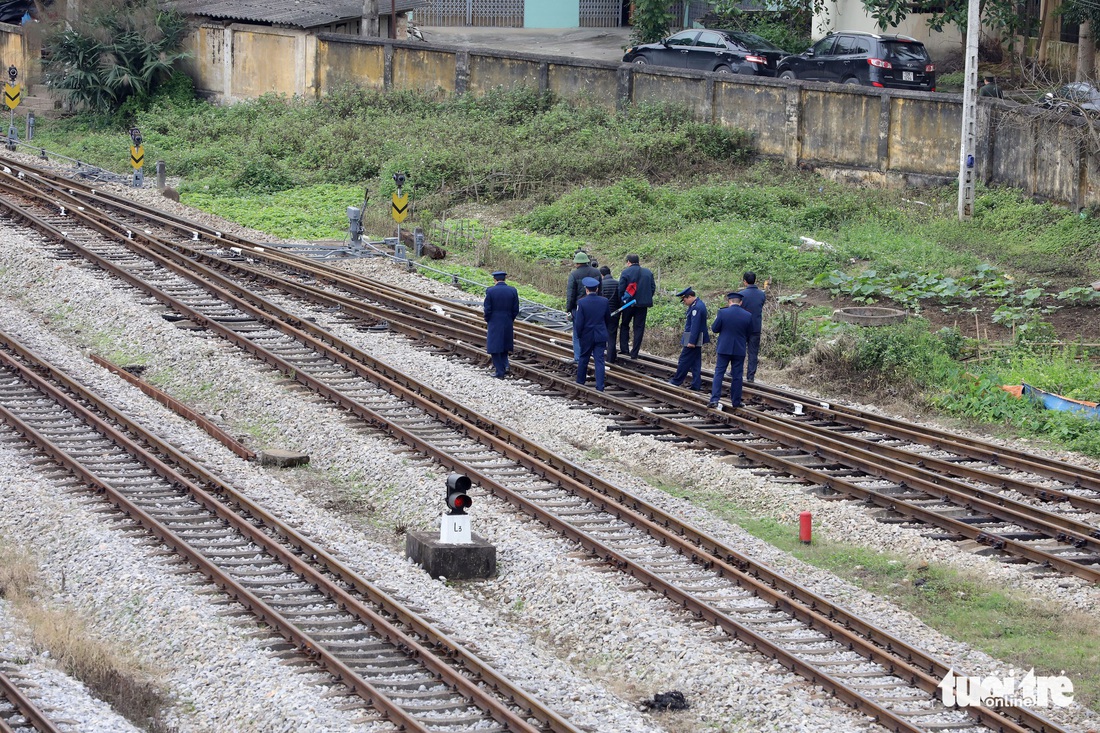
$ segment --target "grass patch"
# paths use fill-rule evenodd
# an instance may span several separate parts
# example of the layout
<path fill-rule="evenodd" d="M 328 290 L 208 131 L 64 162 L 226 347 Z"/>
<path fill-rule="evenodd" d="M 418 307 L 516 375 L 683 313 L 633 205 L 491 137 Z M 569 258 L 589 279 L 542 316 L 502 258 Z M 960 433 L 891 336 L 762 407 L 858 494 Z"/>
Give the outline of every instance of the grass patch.
<path fill-rule="evenodd" d="M 98 638 L 85 620 L 75 611 L 48 605 L 39 599 L 50 596 L 49 590 L 43 587 L 38 576 L 37 563 L 25 552 L 0 538 L 0 595 L 10 602 L 13 612 L 25 622 L 32 634 L 32 646 L 37 653 L 48 652 L 67 674 L 83 682 L 94 695 L 111 705 L 114 710 L 140 728 L 151 733 L 167 733 L 170 729 L 162 718 L 168 701 L 162 686 L 152 672 L 122 649 Z"/>
<path fill-rule="evenodd" d="M 752 518 L 738 513 L 732 519 L 753 535 L 814 566 L 825 569 L 878 596 L 884 596 L 947 636 L 960 640 L 1024 671 L 1034 667 L 1037 674 L 1061 674 L 1062 669 L 1074 683 L 1074 701 L 1100 712 L 1100 630 L 1085 613 L 1067 614 L 1040 601 L 942 565 L 914 562 L 912 558 L 889 554 L 834 540 L 817 531 L 813 545 L 803 545 L 798 539 L 798 526 L 769 519 Z M 976 670 L 986 675 L 994 670 Z"/>

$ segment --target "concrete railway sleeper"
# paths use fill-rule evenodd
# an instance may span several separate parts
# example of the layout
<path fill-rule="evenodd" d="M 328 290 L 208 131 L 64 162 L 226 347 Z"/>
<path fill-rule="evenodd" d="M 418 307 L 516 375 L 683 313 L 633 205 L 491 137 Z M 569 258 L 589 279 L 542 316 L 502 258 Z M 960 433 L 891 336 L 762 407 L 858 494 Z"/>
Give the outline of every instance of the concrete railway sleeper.
<path fill-rule="evenodd" d="M 580 733 L 577 729 L 405 607 L 172 448 L 4 334 L 0 332 L 0 414 L 10 426 L 118 508 L 120 514 L 151 533 L 194 566 L 231 597 L 385 715 L 408 731 L 491 731 Z M 44 409 L 43 395 L 53 402 Z M 465 672 L 451 664 L 456 659 Z"/>
<path fill-rule="evenodd" d="M 0 671 L 0 733 L 61 733 L 61 729 L 29 698 L 9 676 Z"/>
<path fill-rule="evenodd" d="M 986 545 L 1095 582 L 1100 576 L 1097 568 L 1100 532 L 1095 526 L 1039 509 L 953 479 L 948 471 L 932 472 L 929 467 L 952 469 L 956 464 L 828 431 L 813 431 L 804 423 L 781 416 L 749 412 L 733 415 L 702 412 L 703 425 L 690 423 L 700 411 L 696 400 L 619 370 L 613 381 L 628 388 L 635 399 L 626 400 L 577 388 L 569 378 L 549 376 L 542 370 L 526 368 L 518 361 L 516 372 L 568 394 L 584 394 L 585 400 L 607 406 L 644 424 L 718 448 L 838 491 Z M 386 317 L 386 313 L 313 286 L 276 280 L 278 274 L 258 271 L 239 262 L 233 267 L 252 280 L 264 280 L 278 289 L 368 320 Z M 400 323 L 413 317 L 389 313 L 389 328 L 475 358 L 481 358 L 480 349 L 472 345 L 479 335 L 447 319 L 432 329 L 444 332 L 442 337 L 434 339 L 426 333 L 423 320 Z M 862 487 L 857 480 L 845 480 L 824 470 L 807 470 L 804 463 L 779 451 L 756 449 L 744 437 L 760 436 L 843 469 L 854 468 L 869 476 L 898 482 L 892 490 L 882 491 Z M 1057 490 L 974 470 L 967 477 L 1049 499 Z M 1019 539 L 1033 532 L 1058 544 L 1054 549 L 1036 548 Z M 562 360 L 547 350 L 529 346 L 526 352 L 554 365 Z M 951 511 L 960 506 L 972 514 L 964 521 L 942 516 L 945 510 Z M 220 257 L 195 252 L 192 256 L 226 268 Z M 1092 509 L 1092 500 L 1078 497 L 1070 504 Z M 433 310 L 420 308 L 425 318 L 439 318 Z M 661 410 L 672 406 L 683 414 L 661 414 Z M 998 533 L 989 525 L 1007 524 L 1009 529 Z M 742 439 L 731 437 L 729 428 L 739 432 Z M 639 406 L 638 396 L 651 402 Z"/>
<path fill-rule="evenodd" d="M 64 192 L 74 204 L 94 202 L 143 220 L 183 232 L 190 241 L 208 240 L 220 246 L 242 248 L 252 260 L 270 262 L 299 272 L 319 282 L 327 282 L 381 304 L 391 313 L 396 311 L 419 315 L 421 321 L 445 322 L 434 308 L 447 308 L 448 316 L 479 331 L 485 328 L 478 312 L 457 306 L 449 300 L 426 294 L 408 294 L 379 287 L 331 266 L 269 247 L 262 247 L 257 243 L 169 213 L 147 209 L 119 196 L 97 190 L 86 184 L 0 156 L 0 160 Z M 1008 467 L 1057 480 L 1067 486 L 1084 488 L 1100 492 L 1100 471 L 1082 466 L 1076 466 L 1019 450 L 922 426 L 918 429 L 903 421 L 839 405 L 824 403 L 817 398 L 758 383 L 746 385 L 746 396 L 785 410 L 795 403 L 802 404 L 808 416 L 817 415 L 829 420 L 966 456 L 998 466 Z M 531 324 L 517 322 L 517 343 L 545 344 L 548 339 L 562 334 Z M 672 370 L 675 362 L 647 355 L 634 364 L 640 369 L 655 368 L 663 374 Z M 1063 495 L 1054 490 L 1040 500 L 1063 501 Z M 558 350 L 560 357 L 572 352 L 567 347 Z"/>
<path fill-rule="evenodd" d="M 222 277 L 205 269 L 195 280 L 240 311 L 231 324 L 223 324 L 131 277 L 125 279 L 196 323 L 228 339 L 341 406 L 448 467 L 468 473 L 487 488 L 623 569 L 690 611 L 709 620 L 811 680 L 827 686 L 838 696 L 894 730 L 967 730 L 979 724 L 999 730 L 1058 730 L 1057 726 L 1028 710 L 938 710 L 934 692 L 938 679 L 931 672 L 943 666 L 878 630 L 874 641 L 861 637 L 833 619 L 855 616 L 815 596 L 812 606 L 788 597 L 757 577 L 771 572 L 745 558 L 743 569 L 719 559 L 678 533 L 588 487 L 601 481 L 574 466 L 563 472 L 544 459 L 550 453 L 384 365 L 377 364 L 368 355 L 238 285 L 214 286 Z M 266 347 L 249 340 L 266 329 L 235 330 L 245 313 L 293 342 L 274 346 L 278 339 L 274 334 Z M 454 456 L 474 454 L 481 450 L 501 453 L 509 462 L 482 469 Z M 797 620 L 805 628 L 800 634 L 764 633 L 781 615 L 786 616 L 780 627 Z M 312 358 L 298 363 L 294 358 L 306 344 L 329 363 Z M 347 371 L 335 388 L 327 383 L 337 365 Z M 613 515 L 614 519 L 584 519 L 597 510 Z M 166 269 L 179 264 L 149 253 Z M 751 602 L 753 596 L 771 599 L 763 607 Z M 230 296 L 229 288 L 246 295 L 249 302 Z M 152 237 L 141 237 L 149 247 L 162 247 Z M 690 589 L 703 584 L 714 589 L 704 594 Z M 319 379 L 310 373 L 319 366 L 327 376 Z M 641 559 L 631 554 L 646 540 Z M 406 404 L 388 402 L 383 390 Z M 516 466 L 528 466 L 528 474 L 516 474 Z M 71 239 L 61 238 L 69 248 L 79 249 Z M 593 524 L 609 525 L 609 530 L 595 531 Z M 552 463 L 572 466 L 557 456 Z M 323 342 L 305 332 L 316 330 Z M 103 260 L 90 252 L 83 253 L 95 261 Z M 186 260 L 191 270 L 199 267 L 193 260 Z M 545 508 L 535 500 L 550 498 Z M 554 513 L 564 502 L 568 510 Z M 573 506 L 570 496 L 583 503 Z M 431 426 L 429 416 L 441 422 Z"/>

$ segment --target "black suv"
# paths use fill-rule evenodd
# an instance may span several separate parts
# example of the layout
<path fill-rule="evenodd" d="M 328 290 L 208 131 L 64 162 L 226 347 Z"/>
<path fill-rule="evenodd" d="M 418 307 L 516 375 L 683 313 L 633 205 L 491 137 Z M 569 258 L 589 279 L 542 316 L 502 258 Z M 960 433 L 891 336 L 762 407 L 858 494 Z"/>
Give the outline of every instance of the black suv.
<path fill-rule="evenodd" d="M 777 70 L 780 78 L 857 84 L 868 86 L 929 91 L 935 91 L 935 65 L 931 62 L 924 44 L 906 36 L 843 31 L 829 34 L 804 53 L 782 59 Z"/>

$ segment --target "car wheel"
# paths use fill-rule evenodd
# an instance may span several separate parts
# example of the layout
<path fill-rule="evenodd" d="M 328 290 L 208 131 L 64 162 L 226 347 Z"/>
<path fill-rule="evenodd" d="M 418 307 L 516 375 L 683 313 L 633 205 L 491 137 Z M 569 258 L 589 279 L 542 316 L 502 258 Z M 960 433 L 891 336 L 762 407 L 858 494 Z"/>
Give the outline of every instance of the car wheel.
<path fill-rule="evenodd" d="M 643 56 L 638 56 L 631 62 L 637 65 L 644 65 L 648 64 L 647 59 Z"/>
<path fill-rule="evenodd" d="M 784 70 L 779 74 L 779 78 L 786 80 L 797 80 L 796 74 L 791 70 Z"/>
<path fill-rule="evenodd" d="M 855 77 L 850 77 L 846 79 L 842 83 L 852 85 L 860 85 L 861 83 L 859 79 Z"/>
<path fill-rule="evenodd" d="M 726 65 L 721 65 L 714 69 L 715 73 L 727 74 L 731 74 L 736 73 L 730 66 Z"/>

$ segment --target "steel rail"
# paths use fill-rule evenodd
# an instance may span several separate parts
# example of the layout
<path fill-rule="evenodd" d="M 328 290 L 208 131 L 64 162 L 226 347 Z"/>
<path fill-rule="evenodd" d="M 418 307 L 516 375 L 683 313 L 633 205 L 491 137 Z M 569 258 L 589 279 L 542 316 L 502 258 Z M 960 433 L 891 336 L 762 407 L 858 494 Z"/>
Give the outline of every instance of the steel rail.
<path fill-rule="evenodd" d="M 201 505 L 298 574 L 356 615 L 381 637 L 398 646 L 450 685 L 469 697 L 511 731 L 518 733 L 540 733 L 537 729 L 501 705 L 475 683 L 458 674 L 428 648 L 395 626 L 386 618 L 341 590 L 314 567 L 286 548 L 268 538 L 262 531 L 244 520 L 208 493 L 150 453 L 26 367 L 0 351 L 0 363 L 78 416 L 102 435 L 154 470 L 158 475 L 184 489 Z M 13 428 L 79 477 L 161 540 L 168 548 L 184 557 L 228 595 L 288 639 L 299 645 L 299 649 L 389 717 L 409 729 L 426 733 L 431 731 L 333 654 L 263 600 L 225 573 L 178 535 L 50 441 L 32 426 L 0 405 L 0 410 Z M 0 336 L 10 344 L 10 337 Z"/>
<path fill-rule="evenodd" d="M 830 407 L 824 407 L 822 400 L 757 382 L 749 388 L 761 400 L 776 405 L 788 405 L 798 401 L 810 413 L 815 413 L 827 419 L 896 438 L 907 440 L 1001 466 L 1027 472 L 1057 480 L 1068 485 L 1100 492 L 1100 472 L 1085 466 L 1072 466 L 1059 461 L 977 439 L 928 428 L 918 428 L 897 419 L 868 413 L 844 406 L 827 403 Z M 1052 494 L 1053 500 L 1062 500 L 1057 498 L 1062 492 Z M 1080 498 L 1070 494 L 1068 501 Z"/>
<path fill-rule="evenodd" d="M 919 466 L 913 467 L 898 460 L 875 460 L 874 447 L 882 448 L 881 455 L 891 455 L 887 448 L 854 438 L 845 443 L 832 434 L 809 430 L 798 422 L 777 419 L 763 414 L 747 412 L 743 414 L 717 413 L 707 417 L 806 452 L 830 459 L 872 475 L 902 483 L 966 507 L 1047 535 L 1059 541 L 1100 552 L 1100 531 L 1096 527 L 1041 510 L 1005 497 L 991 496 L 981 489 L 940 477 Z M 877 504 L 939 526 L 995 548 L 1010 550 L 1034 562 L 1045 564 L 1095 582 L 1100 580 L 1100 570 L 1030 547 L 1023 543 L 974 528 L 968 524 L 910 504 L 900 497 L 863 488 L 824 473 L 812 471 L 801 476 L 832 489 L 840 486 L 844 492 L 865 500 L 874 497 Z M 679 435 L 699 440 L 731 453 L 744 455 L 751 450 L 748 446 L 721 436 L 713 436 L 706 430 L 642 410 L 630 403 L 558 380 L 555 386 L 571 394 L 584 395 L 586 400 L 595 401 Z M 669 390 L 656 389 L 649 383 L 620 373 L 615 378 L 638 393 L 687 410 L 698 411 L 698 403 Z M 280 282 L 279 288 L 330 305 L 337 305 L 348 311 L 369 311 L 377 317 L 381 315 L 367 307 L 307 285 Z M 454 341 L 436 342 L 440 347 L 462 349 L 461 331 L 451 326 L 449 335 Z M 271 278 L 269 274 L 234 265 L 251 278 Z M 544 373 L 524 369 L 523 374 L 544 383 L 548 380 Z M 797 462 L 781 461 L 782 470 L 792 474 Z M 197 259 L 206 259 L 218 266 L 225 261 L 208 255 L 199 255 Z M 753 460 L 762 460 L 763 452 L 753 450 Z M 416 338 L 425 338 L 423 330 L 412 329 Z M 309 330 L 310 326 L 294 318 L 296 324 Z M 852 447 L 852 441 L 867 447 Z"/>
<path fill-rule="evenodd" d="M 40 733 L 62 733 L 61 729 L 36 705 L 31 701 L 9 677 L 0 672 L 0 695 L 6 698 L 21 715 Z M 15 733 L 4 721 L 0 719 L 0 730 L 5 730 L 9 733 Z"/>
<path fill-rule="evenodd" d="M 1040 726 L 1044 726 L 1045 729 L 1054 729 L 1049 727 L 1049 721 L 1043 721 L 1039 723 Z M 339 344 L 341 353 L 348 350 L 347 346 L 343 344 Z M 301 381 L 302 377 L 299 375 L 295 376 Z M 336 356 L 338 356 L 340 352 L 337 352 Z M 330 354 L 330 358 L 335 355 Z M 1003 722 L 1004 720 L 1003 718 L 999 719 Z M 293 367 L 290 367 L 290 370 L 293 370 Z"/>
<path fill-rule="evenodd" d="M 1100 491 L 1100 471 L 1066 463 L 980 440 L 928 428 L 915 429 L 903 421 L 829 403 L 826 408 L 820 399 L 771 386 L 755 383 L 746 385 L 746 393 L 762 400 L 798 402 L 813 412 L 863 428 L 974 458 L 1058 480 L 1066 484 Z M 135 216 L 148 217 L 161 224 L 193 232 L 204 232 L 211 240 L 248 247 L 252 256 L 293 267 L 349 288 L 370 287 L 363 279 L 321 263 L 289 253 L 265 248 L 253 241 L 165 212 L 152 212 L 123 198 L 10 159 L 6 159 L 10 164 L 65 190 L 76 201 L 81 194 L 104 201 Z M 397 307 L 418 306 L 418 302 L 429 302 L 454 308 L 456 314 L 469 313 L 469 321 L 476 323 L 475 316 L 467 309 L 435 296 L 421 295 L 412 298 L 371 288 L 370 297 Z M 515 324 L 519 332 L 546 341 L 562 334 L 535 325 Z M 671 368 L 672 362 L 650 356 L 649 360 Z M 1050 500 L 1061 500 L 1062 492 L 1050 492 Z M 712 379 L 714 372 L 707 370 L 706 374 Z M 1080 507 L 1092 510 L 1091 503 Z M 1040 492 L 1036 498 L 1047 500 Z"/>
<path fill-rule="evenodd" d="M 263 526 L 284 537 L 293 550 L 311 558 L 343 582 L 347 583 L 441 649 L 450 657 L 459 661 L 470 671 L 532 711 L 533 715 L 545 721 L 550 730 L 566 733 L 577 733 L 577 729 L 534 698 L 526 697 L 523 691 L 457 642 L 341 562 L 321 546 L 302 535 L 262 507 L 228 485 L 168 442 L 149 432 L 90 390 L 0 330 L 0 342 L 20 357 L 35 364 L 35 368 L 73 393 L 126 430 L 137 434 L 158 452 L 200 479 L 217 496 L 206 494 L 213 500 L 238 506 L 244 516 L 251 516 Z M 262 547 L 259 540 L 249 536 Z"/>
<path fill-rule="evenodd" d="M 151 287 L 136 277 L 92 252 L 85 250 L 47 222 L 36 217 L 0 198 L 0 208 L 4 208 L 34 223 L 35 227 L 41 230 L 50 232 L 52 236 L 65 243 L 67 247 L 85 256 L 112 274 L 120 277 L 136 288 L 148 293 L 169 307 L 182 308 L 190 311 L 190 315 L 202 322 L 208 320 L 201 314 L 177 302 L 174 298 Z M 493 672 L 486 677 L 504 689 L 517 700 L 528 701 L 533 715 L 547 715 L 547 720 L 542 721 L 557 730 L 575 732 L 574 727 L 537 701 L 530 698 L 526 693 L 505 678 Z M 495 699 L 487 696 L 482 690 L 465 678 L 453 675 L 447 666 L 443 665 L 440 669 L 432 669 L 438 673 L 443 670 L 452 686 L 461 689 L 476 701 L 484 701 L 492 715 L 497 716 L 497 709 L 508 718 L 514 718 L 514 714 L 506 709 L 500 708 Z M 335 658 L 334 664 L 330 669 L 337 678 L 349 679 L 352 687 L 359 683 L 367 685 L 365 681 L 360 679 L 350 668 L 346 668 Z M 262 604 L 255 607 L 260 609 L 263 602 L 254 598 L 248 590 L 242 589 L 244 596 L 250 602 L 241 602 L 248 608 L 253 608 L 249 603 Z M 492 669 L 483 663 L 472 661 L 476 658 L 467 652 L 463 657 L 471 660 L 471 666 L 488 671 Z M 386 699 L 381 692 L 373 691 L 364 695 L 365 699 Z M 525 729 L 526 722 L 519 721 L 507 723 L 514 726 L 512 730 L 521 731 Z M 295 634 L 293 625 L 277 623 L 273 618 L 272 625 L 281 628 L 287 628 Z M 217 512 L 227 518 L 234 515 L 219 505 Z M 316 644 L 307 639 L 303 643 L 308 649 L 317 648 Z M 265 542 L 257 537 L 256 544 L 271 545 L 270 541 Z M 426 660 L 434 659 L 433 655 L 426 653 L 422 655 Z M 358 604 L 349 598 L 350 608 L 354 608 Z M 203 492 L 209 501 L 216 501 Z M 291 565 L 296 565 L 298 561 L 295 557 Z M 233 333 L 228 329 L 221 328 L 224 332 Z M 199 564 L 200 567 L 206 569 L 207 564 Z M 267 614 L 259 613 L 265 620 Z M 278 550 L 276 555 L 281 554 L 283 550 Z M 74 215 L 84 217 L 75 211 Z M 408 648 L 416 648 L 415 643 Z M 425 665 L 431 668 L 432 662 Z M 195 486 L 195 491 L 202 492 Z M 362 693 L 366 690 L 355 690 Z M 212 325 L 214 321 L 210 321 L 208 325 Z M 216 567 L 208 566 L 217 571 Z"/>

